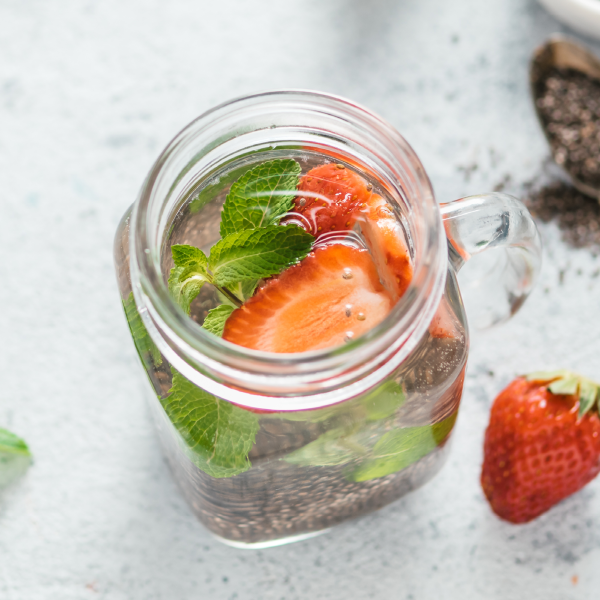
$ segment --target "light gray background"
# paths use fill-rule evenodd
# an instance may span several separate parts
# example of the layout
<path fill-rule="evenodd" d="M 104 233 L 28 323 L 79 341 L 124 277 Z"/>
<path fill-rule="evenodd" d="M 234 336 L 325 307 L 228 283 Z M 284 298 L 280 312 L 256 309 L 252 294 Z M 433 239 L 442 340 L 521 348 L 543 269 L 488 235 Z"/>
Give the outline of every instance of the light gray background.
<path fill-rule="evenodd" d="M 600 479 L 530 525 L 512 526 L 493 517 L 478 485 L 483 434 L 492 397 L 517 373 L 563 365 L 599 378 L 598 260 L 588 250 L 567 250 L 553 225 L 541 228 L 546 246 L 542 282 L 514 322 L 484 335 L 474 335 L 463 406 L 449 463 L 432 483 L 386 509 L 313 540 L 262 552 L 230 549 L 215 541 L 194 519 L 176 489 L 157 445 L 144 399 L 144 380 L 121 311 L 112 266 L 112 236 L 121 215 L 134 199 L 147 170 L 169 139 L 190 120 L 215 104 L 245 93 L 280 87 L 314 88 L 347 96 L 384 116 L 406 136 L 423 160 L 440 201 L 491 189 L 510 175 L 508 190 L 521 195 L 525 182 L 541 177 L 548 151 L 535 120 L 527 89 L 527 63 L 532 49 L 560 26 L 532 0 L 174 0 L 53 0 L 0 0 L 0 422 L 28 439 L 36 462 L 20 483 L 0 498 L 0 596 L 1 600 L 382 599 L 589 599 L 600 595 Z"/>

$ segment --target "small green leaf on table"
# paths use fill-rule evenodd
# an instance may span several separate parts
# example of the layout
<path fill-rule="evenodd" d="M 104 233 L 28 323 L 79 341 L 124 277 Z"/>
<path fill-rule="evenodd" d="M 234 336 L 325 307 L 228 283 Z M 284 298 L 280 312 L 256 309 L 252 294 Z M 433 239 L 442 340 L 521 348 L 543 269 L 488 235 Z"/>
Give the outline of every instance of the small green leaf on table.
<path fill-rule="evenodd" d="M 6 429 L 0 428 L 0 489 L 11 483 L 25 472 L 31 463 L 31 455 L 27 444 L 20 438 Z"/>
<path fill-rule="evenodd" d="M 244 472 L 252 466 L 247 456 L 255 441 L 255 437 L 259 427 L 257 416 L 253 413 L 240 408 L 210 394 L 194 385 L 176 370 L 172 369 L 173 376 L 172 387 L 167 397 L 161 400 L 165 412 L 185 442 L 189 455 L 198 468 L 215 478 L 230 477 Z"/>
<path fill-rule="evenodd" d="M 266 227 L 277 223 L 282 216 L 290 210 L 297 189 L 301 167 L 294 159 L 276 159 L 262 163 L 247 172 L 235 183 L 231 187 L 223 208 L 220 230 L 222 238 L 244 230 Z"/>

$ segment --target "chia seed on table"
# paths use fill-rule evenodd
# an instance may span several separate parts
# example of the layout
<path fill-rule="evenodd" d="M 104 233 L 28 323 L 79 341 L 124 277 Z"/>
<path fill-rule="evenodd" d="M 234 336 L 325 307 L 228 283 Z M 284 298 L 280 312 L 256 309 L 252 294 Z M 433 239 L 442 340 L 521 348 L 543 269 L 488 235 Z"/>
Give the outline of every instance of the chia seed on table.
<path fill-rule="evenodd" d="M 590 186 L 600 186 L 600 82 L 595 80 L 580 72 L 571 69 L 563 70 L 554 68 L 550 70 L 547 76 L 538 84 L 536 92 L 536 105 L 548 135 L 555 161 L 573 177 Z"/>
<path fill-rule="evenodd" d="M 585 195 L 566 183 L 560 182 L 555 182 L 530 194 L 525 201 L 533 216 L 545 222 L 556 220 L 559 227 L 562 231 L 563 240 L 572 246 L 578 248 L 595 246 L 600 248 L 600 202 Z"/>

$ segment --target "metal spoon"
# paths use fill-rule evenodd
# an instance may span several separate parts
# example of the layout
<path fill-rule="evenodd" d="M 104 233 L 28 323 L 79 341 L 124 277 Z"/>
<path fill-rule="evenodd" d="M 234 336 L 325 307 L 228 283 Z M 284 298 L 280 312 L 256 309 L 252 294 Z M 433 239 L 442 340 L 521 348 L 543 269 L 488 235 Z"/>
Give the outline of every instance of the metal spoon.
<path fill-rule="evenodd" d="M 555 68 L 576 70 L 593 79 L 600 81 L 600 59 L 581 46 L 570 40 L 561 36 L 553 36 L 550 40 L 536 50 L 533 55 L 530 66 L 530 87 L 538 120 L 550 145 L 553 158 L 557 163 L 550 137 L 537 104 L 538 99 L 544 92 L 544 83 L 550 69 Z M 579 180 L 560 165 L 559 165 L 568 176 L 575 188 L 584 194 L 600 200 L 600 188 L 594 187 Z"/>

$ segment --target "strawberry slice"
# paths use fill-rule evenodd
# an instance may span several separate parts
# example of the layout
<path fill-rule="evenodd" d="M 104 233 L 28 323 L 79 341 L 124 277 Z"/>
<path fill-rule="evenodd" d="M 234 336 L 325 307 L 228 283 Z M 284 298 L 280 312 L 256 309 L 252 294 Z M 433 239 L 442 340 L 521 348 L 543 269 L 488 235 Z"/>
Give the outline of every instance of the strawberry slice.
<path fill-rule="evenodd" d="M 294 211 L 298 216 L 293 215 L 287 219 L 301 224 L 305 229 L 318 238 L 327 233 L 355 230 L 362 234 L 372 254 L 374 262 L 386 288 L 398 299 L 406 290 L 412 278 L 412 264 L 402 228 L 385 199 L 372 191 L 372 185 L 367 183 L 359 174 L 341 164 L 328 163 L 314 168 L 304 175 L 299 183 L 298 194 L 294 202 Z"/>
<path fill-rule="evenodd" d="M 304 228 L 315 237 L 319 237 L 326 233 L 337 231 L 351 230 L 355 221 L 355 210 L 369 201 L 372 194 L 371 188 L 361 176 L 341 164 L 328 163 L 313 168 L 301 178 L 298 188 L 298 194 L 294 202 L 294 212 L 302 216 L 301 223 Z"/>
<path fill-rule="evenodd" d="M 270 352 L 291 353 L 332 347 L 358 337 L 372 328 L 385 318 L 395 303 L 393 296 L 381 283 L 373 259 L 367 250 L 354 248 L 341 244 L 332 244 L 317 248 L 299 264 L 291 267 L 278 276 L 269 280 L 242 307 L 235 310 L 226 322 L 222 339 L 249 348 Z"/>
<path fill-rule="evenodd" d="M 384 284 L 390 290 L 399 298 L 403 295 L 412 280 L 413 272 L 412 264 L 402 228 L 388 204 L 380 195 L 372 194 L 364 206 L 354 212 L 355 220 L 354 228 L 360 230 L 367 243 Z"/>

